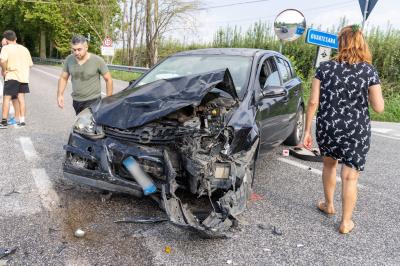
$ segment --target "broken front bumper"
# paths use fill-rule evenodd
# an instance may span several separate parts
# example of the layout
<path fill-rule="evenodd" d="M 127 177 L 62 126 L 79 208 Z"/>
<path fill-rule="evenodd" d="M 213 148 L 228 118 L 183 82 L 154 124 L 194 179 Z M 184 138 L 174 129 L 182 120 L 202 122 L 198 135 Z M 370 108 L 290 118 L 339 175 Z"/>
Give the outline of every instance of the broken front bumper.
<path fill-rule="evenodd" d="M 120 142 L 114 139 L 108 138 L 94 140 L 88 139 L 78 134 L 73 132 L 69 138 L 68 144 L 63 147 L 67 151 L 66 159 L 63 165 L 64 177 L 73 181 L 91 186 L 96 188 L 133 195 L 139 197 L 143 197 L 143 190 L 139 185 L 129 174 L 122 165 L 122 161 L 129 156 L 133 156 L 140 161 L 145 161 L 148 163 L 143 168 L 155 173 L 161 173 L 163 169 L 163 165 L 162 161 L 163 153 L 158 150 L 143 146 Z M 159 183 L 159 190 L 161 188 Z"/>
<path fill-rule="evenodd" d="M 245 210 L 247 201 L 251 192 L 251 184 L 253 173 L 248 167 L 253 161 L 258 143 L 256 141 L 250 150 L 241 152 L 232 156 L 231 177 L 223 182 L 219 181 L 215 183 L 207 181 L 208 189 L 202 193 L 208 196 L 212 207 L 207 215 L 199 215 L 176 195 L 176 190 L 183 185 L 177 183 L 177 177 L 182 169 L 176 166 L 176 160 L 171 160 L 170 156 L 174 156 L 165 149 L 137 144 L 131 142 L 121 141 L 108 137 L 102 139 L 92 140 L 75 133 L 71 133 L 68 144 L 64 146 L 67 156 L 63 166 L 64 176 L 73 181 L 101 189 L 129 194 L 139 197 L 143 197 L 143 190 L 121 164 L 129 155 L 139 162 L 143 170 L 158 177 L 154 179 L 158 192 L 153 197 L 166 212 L 171 222 L 176 225 L 193 228 L 207 237 L 225 237 L 228 229 L 232 227 L 236 220 L 236 216 Z M 217 184 L 224 192 L 223 196 L 216 200 L 211 199 L 213 190 L 211 186 Z M 185 187 L 188 191 L 190 188 Z"/>

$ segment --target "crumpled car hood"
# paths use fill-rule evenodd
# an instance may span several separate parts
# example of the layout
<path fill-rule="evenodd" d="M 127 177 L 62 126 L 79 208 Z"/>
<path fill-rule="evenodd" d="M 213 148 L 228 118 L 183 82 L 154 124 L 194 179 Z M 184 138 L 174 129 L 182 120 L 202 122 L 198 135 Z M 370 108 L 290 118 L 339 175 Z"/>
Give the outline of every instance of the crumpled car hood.
<path fill-rule="evenodd" d="M 228 69 L 223 70 L 218 70 L 197 75 L 184 76 L 170 79 L 160 80 L 138 87 L 128 88 L 117 94 L 104 98 L 99 102 L 91 106 L 94 118 L 97 124 L 123 129 L 134 128 L 165 116 L 181 108 L 192 105 L 199 105 L 206 94 L 216 87 L 230 94 L 234 99 L 238 98 L 233 81 Z"/>

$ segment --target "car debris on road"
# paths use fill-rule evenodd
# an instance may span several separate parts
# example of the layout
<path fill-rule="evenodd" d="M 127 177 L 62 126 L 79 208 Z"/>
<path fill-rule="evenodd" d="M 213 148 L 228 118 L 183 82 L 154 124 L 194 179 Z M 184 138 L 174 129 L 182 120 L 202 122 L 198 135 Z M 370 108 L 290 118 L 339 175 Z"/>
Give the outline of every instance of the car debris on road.
<path fill-rule="evenodd" d="M 0 259 L 1 259 L 16 252 L 17 248 L 18 247 L 8 248 L 4 248 L 0 247 Z"/>
<path fill-rule="evenodd" d="M 142 223 L 147 224 L 158 223 L 166 221 L 169 221 L 168 217 L 148 217 L 140 216 L 138 217 L 131 217 L 125 218 L 121 220 L 113 221 L 116 223 Z"/>
<path fill-rule="evenodd" d="M 79 238 L 83 238 L 85 235 L 85 231 L 79 228 L 80 229 L 77 229 L 74 233 L 75 237 Z"/>

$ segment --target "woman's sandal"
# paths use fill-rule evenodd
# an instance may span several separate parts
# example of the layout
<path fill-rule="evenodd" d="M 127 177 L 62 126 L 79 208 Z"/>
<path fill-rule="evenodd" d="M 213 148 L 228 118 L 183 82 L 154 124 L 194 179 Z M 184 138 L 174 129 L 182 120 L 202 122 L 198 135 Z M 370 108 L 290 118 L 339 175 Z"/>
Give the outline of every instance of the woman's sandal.
<path fill-rule="evenodd" d="M 351 223 L 349 227 L 342 226 L 344 225 L 342 223 L 339 227 L 339 233 L 343 234 L 347 234 L 351 232 L 354 229 L 355 225 L 353 221 L 351 221 Z"/>
<path fill-rule="evenodd" d="M 335 209 L 333 212 L 328 212 L 327 209 L 326 205 L 324 201 L 320 201 L 317 206 L 318 209 L 325 214 L 329 216 L 337 214 L 336 213 Z"/>

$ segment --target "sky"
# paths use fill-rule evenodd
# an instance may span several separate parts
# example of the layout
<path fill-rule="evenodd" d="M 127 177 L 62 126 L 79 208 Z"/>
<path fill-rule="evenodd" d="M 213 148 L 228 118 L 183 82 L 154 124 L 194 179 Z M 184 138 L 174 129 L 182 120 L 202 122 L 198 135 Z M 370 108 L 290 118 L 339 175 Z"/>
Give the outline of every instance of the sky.
<path fill-rule="evenodd" d="M 193 32 L 186 30 L 172 32 L 169 36 L 186 43 L 197 42 L 207 42 L 212 41 L 214 33 L 220 28 L 224 28 L 228 26 L 237 26 L 241 27 L 242 32 L 255 22 L 262 21 L 273 23 L 276 16 L 282 11 L 289 8 L 297 9 L 303 13 L 306 19 L 307 27 L 320 25 L 322 30 L 338 25 L 341 18 L 345 16 L 350 25 L 356 23 L 361 24 L 362 20 L 362 14 L 358 0 L 326 0 L 322 1 L 310 0 L 267 0 L 263 1 L 241 0 L 220 0 L 216 1 L 206 0 L 202 0 L 202 6 L 204 10 L 194 12 L 197 27 Z M 400 29 L 400 1 L 396 0 L 378 0 L 366 23 L 367 29 L 373 26 L 378 26 L 383 29 L 386 29 L 389 23 L 396 29 Z M 218 7 L 216 6 L 230 5 L 232 6 Z"/>

